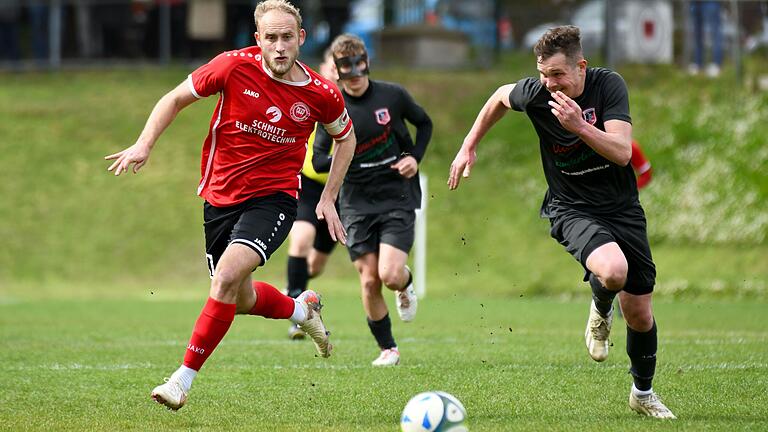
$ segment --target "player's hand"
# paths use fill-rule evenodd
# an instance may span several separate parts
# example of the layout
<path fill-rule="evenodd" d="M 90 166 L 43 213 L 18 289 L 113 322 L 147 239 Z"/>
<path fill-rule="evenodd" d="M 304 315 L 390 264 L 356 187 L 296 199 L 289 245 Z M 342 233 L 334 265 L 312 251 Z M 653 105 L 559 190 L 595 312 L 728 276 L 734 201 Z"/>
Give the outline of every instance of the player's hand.
<path fill-rule="evenodd" d="M 123 172 L 127 172 L 130 166 L 133 165 L 133 172 L 137 173 L 142 166 L 145 165 L 149 158 L 150 150 L 146 145 L 137 143 L 122 151 L 111 155 L 105 156 L 104 160 L 115 160 L 108 168 L 107 171 L 114 171 L 115 176 L 119 176 Z"/>
<path fill-rule="evenodd" d="M 449 177 L 447 183 L 450 190 L 454 190 L 458 188 L 461 177 L 468 178 L 470 175 L 471 170 L 477 159 L 476 151 L 470 151 L 462 147 L 457 154 L 450 167 Z"/>
<path fill-rule="evenodd" d="M 325 220 L 331 237 L 335 241 L 337 241 L 346 246 L 346 232 L 341 223 L 333 200 L 327 199 L 322 196 L 316 208 L 316 215 L 319 220 Z"/>
<path fill-rule="evenodd" d="M 560 91 L 558 91 L 551 94 L 554 100 L 547 102 L 552 107 L 551 111 L 565 129 L 576 134 L 584 125 L 585 121 L 583 117 L 581 108 L 577 103 Z"/>
<path fill-rule="evenodd" d="M 412 156 L 408 155 L 399 160 L 395 163 L 390 166 L 393 170 L 397 170 L 400 175 L 406 178 L 412 178 L 418 171 L 418 163 L 416 159 Z"/>

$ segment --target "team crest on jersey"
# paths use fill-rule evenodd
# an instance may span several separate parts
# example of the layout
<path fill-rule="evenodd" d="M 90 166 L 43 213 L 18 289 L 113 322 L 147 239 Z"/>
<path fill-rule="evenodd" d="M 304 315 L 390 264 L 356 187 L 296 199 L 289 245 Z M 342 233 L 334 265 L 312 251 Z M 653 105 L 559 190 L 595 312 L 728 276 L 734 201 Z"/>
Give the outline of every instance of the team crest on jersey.
<path fill-rule="evenodd" d="M 387 108 L 382 108 L 375 111 L 376 120 L 378 124 L 384 125 L 388 124 L 391 120 L 389 112 Z"/>
<path fill-rule="evenodd" d="M 584 110 L 582 114 L 585 121 L 589 123 L 590 125 L 594 125 L 596 122 L 596 117 L 595 108 L 589 108 L 585 110 Z"/>
<path fill-rule="evenodd" d="M 305 103 L 301 102 L 297 102 L 292 105 L 290 111 L 290 115 L 293 120 L 297 122 L 302 122 L 307 120 L 310 116 L 310 109 Z"/>
<path fill-rule="evenodd" d="M 267 109 L 266 113 L 269 117 L 269 121 L 272 123 L 275 123 L 281 120 L 282 116 L 282 113 L 279 108 L 275 106 L 272 106 Z"/>

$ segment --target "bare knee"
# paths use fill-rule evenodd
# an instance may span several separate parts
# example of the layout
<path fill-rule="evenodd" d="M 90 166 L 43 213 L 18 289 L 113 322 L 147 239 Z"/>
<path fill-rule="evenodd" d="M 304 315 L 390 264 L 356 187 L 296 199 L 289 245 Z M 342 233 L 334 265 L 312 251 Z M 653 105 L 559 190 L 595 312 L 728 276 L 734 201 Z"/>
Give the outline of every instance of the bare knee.
<path fill-rule="evenodd" d="M 380 272 L 380 276 L 382 283 L 391 289 L 399 289 L 403 282 L 402 279 L 402 269 L 391 266 L 384 269 Z"/>
<path fill-rule="evenodd" d="M 622 292 L 620 296 L 620 303 L 626 324 L 632 329 L 639 332 L 647 332 L 652 328 L 654 321 L 650 295 L 635 296 Z"/>
<path fill-rule="evenodd" d="M 374 275 L 361 275 L 361 282 L 362 294 L 367 298 L 375 297 L 380 296 L 382 280 Z"/>
<path fill-rule="evenodd" d="M 319 253 L 310 252 L 307 262 L 308 262 L 308 269 L 310 277 L 315 277 L 320 275 L 323 271 L 325 267 L 327 260 L 327 255 L 323 255 Z"/>
<path fill-rule="evenodd" d="M 597 248 L 587 257 L 586 264 L 587 268 L 596 275 L 603 285 L 608 289 L 614 291 L 618 291 L 623 288 L 627 280 L 628 266 L 625 256 L 617 243 L 611 242 Z"/>
<path fill-rule="evenodd" d="M 618 291 L 622 289 L 626 283 L 628 271 L 628 265 L 626 259 L 623 255 L 605 263 L 601 267 L 597 275 L 604 286 L 608 289 L 614 291 Z"/>
<path fill-rule="evenodd" d="M 629 327 L 638 332 L 647 332 L 652 328 L 654 320 L 652 312 L 650 309 L 643 310 L 633 309 L 628 310 L 625 308 L 621 311 L 623 312 L 625 321 Z"/>
<path fill-rule="evenodd" d="M 308 262 L 308 272 L 310 277 L 316 277 L 320 275 L 324 269 L 324 266 L 320 265 L 315 262 L 312 261 Z"/>
<path fill-rule="evenodd" d="M 242 276 L 236 272 L 227 270 L 228 269 L 220 268 L 215 272 L 211 287 L 211 295 L 214 297 L 231 297 L 235 296 L 242 280 Z"/>

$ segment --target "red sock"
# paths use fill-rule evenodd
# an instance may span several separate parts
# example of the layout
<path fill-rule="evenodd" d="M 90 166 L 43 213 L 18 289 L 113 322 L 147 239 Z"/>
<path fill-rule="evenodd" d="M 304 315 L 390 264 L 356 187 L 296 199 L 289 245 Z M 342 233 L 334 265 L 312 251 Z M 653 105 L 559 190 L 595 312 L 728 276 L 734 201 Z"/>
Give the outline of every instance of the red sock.
<path fill-rule="evenodd" d="M 294 299 L 281 293 L 278 289 L 271 285 L 260 281 L 253 281 L 253 288 L 256 293 L 257 299 L 249 314 L 262 316 L 267 318 L 278 319 L 288 319 L 293 315 L 295 304 Z"/>
<path fill-rule="evenodd" d="M 227 332 L 234 319 L 236 308 L 236 304 L 226 304 L 218 301 L 212 298 L 209 298 L 196 322 L 184 358 L 184 365 L 195 370 L 199 370 Z"/>

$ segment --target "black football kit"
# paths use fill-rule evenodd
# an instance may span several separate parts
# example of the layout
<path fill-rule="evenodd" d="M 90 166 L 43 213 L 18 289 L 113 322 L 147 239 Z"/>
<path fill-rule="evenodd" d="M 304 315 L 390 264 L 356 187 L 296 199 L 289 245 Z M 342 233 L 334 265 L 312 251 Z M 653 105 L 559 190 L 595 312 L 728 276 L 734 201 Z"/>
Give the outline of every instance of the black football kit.
<path fill-rule="evenodd" d="M 585 259 L 599 246 L 614 241 L 619 244 L 629 263 L 629 270 L 625 291 L 635 294 L 644 294 L 653 291 L 656 273 L 647 239 L 645 215 L 639 201 L 635 176 L 630 165 L 620 166 L 602 157 L 576 135 L 564 128 L 553 114 L 548 103 L 553 97 L 537 78 L 525 78 L 517 82 L 509 97 L 512 109 L 527 113 L 539 137 L 541 158 L 548 187 L 541 209 L 541 215 L 550 219 L 552 228 L 551 233 L 586 269 L 585 281 L 589 276 Z M 573 99 L 581 108 L 585 120 L 604 132 L 604 122 L 611 120 L 631 121 L 626 83 L 618 73 L 602 68 L 587 68 L 584 89 L 581 95 Z"/>
<path fill-rule="evenodd" d="M 354 125 L 357 142 L 356 150 L 340 192 L 339 202 L 341 214 L 376 214 L 395 209 L 412 210 L 420 208 L 421 196 L 418 174 L 408 180 L 390 167 L 404 156 L 410 155 L 420 162 L 426 151 L 432 132 L 432 122 L 422 107 L 418 105 L 404 88 L 394 83 L 370 80 L 368 89 L 359 97 L 351 96 L 342 91 L 349 115 Z M 329 154 L 333 139 L 323 130 L 319 130 L 314 145 L 313 165 L 318 172 L 327 171 L 331 161 Z M 406 121 L 416 126 L 415 143 L 406 125 Z"/>

